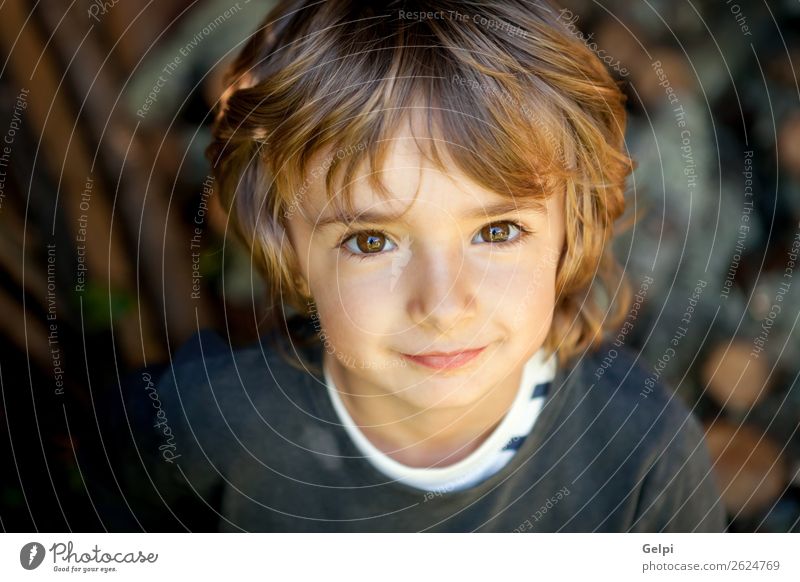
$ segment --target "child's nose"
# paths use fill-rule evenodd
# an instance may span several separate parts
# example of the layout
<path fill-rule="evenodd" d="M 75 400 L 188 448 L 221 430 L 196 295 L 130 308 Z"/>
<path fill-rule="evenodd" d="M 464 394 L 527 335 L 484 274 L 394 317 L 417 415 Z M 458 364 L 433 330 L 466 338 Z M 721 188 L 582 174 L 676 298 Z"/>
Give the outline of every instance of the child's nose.
<path fill-rule="evenodd" d="M 436 249 L 417 250 L 408 265 L 409 288 L 410 292 L 408 308 L 410 316 L 416 325 L 434 327 L 443 332 L 450 329 L 473 316 L 477 307 L 476 291 L 480 282 L 471 271 L 462 249 L 450 247 L 446 250 Z"/>

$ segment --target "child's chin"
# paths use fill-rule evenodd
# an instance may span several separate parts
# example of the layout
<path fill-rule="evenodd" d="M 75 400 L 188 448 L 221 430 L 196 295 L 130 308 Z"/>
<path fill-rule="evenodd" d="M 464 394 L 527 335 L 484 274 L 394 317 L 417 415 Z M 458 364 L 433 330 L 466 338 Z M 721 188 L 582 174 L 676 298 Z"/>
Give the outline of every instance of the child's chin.
<path fill-rule="evenodd" d="M 490 389 L 482 389 L 476 382 L 462 379 L 451 378 L 425 381 L 396 395 L 417 408 L 428 410 L 443 410 L 451 408 L 460 408 L 474 404 Z"/>

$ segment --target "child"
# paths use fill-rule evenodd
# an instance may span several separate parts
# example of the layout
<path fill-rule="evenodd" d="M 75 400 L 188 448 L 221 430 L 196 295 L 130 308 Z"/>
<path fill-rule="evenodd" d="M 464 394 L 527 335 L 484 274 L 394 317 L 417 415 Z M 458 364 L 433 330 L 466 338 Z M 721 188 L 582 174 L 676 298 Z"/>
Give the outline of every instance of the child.
<path fill-rule="evenodd" d="M 161 456 L 149 473 L 162 500 L 160 527 L 241 531 L 724 531 L 725 522 L 699 424 L 680 401 L 639 366 L 636 354 L 605 338 L 625 320 L 631 295 L 609 250 L 615 220 L 623 214 L 625 181 L 633 165 L 624 152 L 624 97 L 603 65 L 549 5 L 519 0 L 486 3 L 398 0 L 379 7 L 351 0 L 294 0 L 281 3 L 246 44 L 230 72 L 208 151 L 221 198 L 269 285 L 275 331 L 253 346 L 233 351 L 212 332 L 199 333 L 178 352 L 157 386 L 156 428 L 139 450 Z"/>

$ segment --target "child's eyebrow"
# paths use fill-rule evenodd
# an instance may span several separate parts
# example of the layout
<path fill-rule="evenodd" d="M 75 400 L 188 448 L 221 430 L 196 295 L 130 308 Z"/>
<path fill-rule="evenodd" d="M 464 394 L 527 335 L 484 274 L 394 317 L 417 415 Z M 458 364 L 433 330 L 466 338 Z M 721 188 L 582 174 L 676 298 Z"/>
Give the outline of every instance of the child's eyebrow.
<path fill-rule="evenodd" d="M 518 211 L 530 210 L 546 214 L 546 208 L 541 200 L 532 198 L 520 198 L 520 199 L 496 203 L 472 209 L 461 216 L 463 220 L 473 220 L 483 218 L 491 218 L 512 213 Z M 355 214 L 343 213 L 338 212 L 332 216 L 320 218 L 317 222 L 315 228 L 320 230 L 333 225 L 340 224 L 348 225 L 359 224 L 381 225 L 397 221 L 408 224 L 399 214 L 389 214 L 366 210 Z"/>

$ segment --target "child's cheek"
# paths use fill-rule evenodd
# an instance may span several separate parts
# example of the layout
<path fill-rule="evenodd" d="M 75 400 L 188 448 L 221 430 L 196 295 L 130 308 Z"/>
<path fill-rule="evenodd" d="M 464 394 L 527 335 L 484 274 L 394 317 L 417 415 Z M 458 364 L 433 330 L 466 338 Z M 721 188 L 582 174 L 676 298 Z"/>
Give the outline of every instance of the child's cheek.
<path fill-rule="evenodd" d="M 340 308 L 347 317 L 351 326 L 356 328 L 367 334 L 382 334 L 388 331 L 386 324 L 393 318 L 397 318 L 400 307 L 399 294 L 391 290 L 380 280 L 365 280 L 360 284 L 340 287 L 341 291 L 339 296 Z"/>
<path fill-rule="evenodd" d="M 555 278 L 555 268 L 541 260 L 540 255 L 533 253 L 525 253 L 515 262 L 506 264 L 499 261 L 485 266 L 479 293 L 482 297 L 494 296 L 499 303 L 509 305 L 529 304 L 534 299 L 548 294 L 554 286 Z"/>
<path fill-rule="evenodd" d="M 513 288 L 509 288 L 506 297 L 510 299 L 502 305 L 503 312 L 515 329 L 525 329 L 535 332 L 540 331 L 538 328 L 550 321 L 555 304 L 555 288 L 556 268 L 554 264 L 539 260 L 533 263 L 533 268 L 518 272 L 514 278 Z"/>
<path fill-rule="evenodd" d="M 329 327 L 335 327 L 335 331 L 331 332 L 331 336 L 347 336 L 347 341 L 353 341 L 355 336 L 367 338 L 363 341 L 373 341 L 377 337 L 390 332 L 391 327 L 388 323 L 398 316 L 397 310 L 401 308 L 399 293 L 390 291 L 388 284 L 379 277 L 372 276 L 350 277 L 340 273 L 339 277 L 331 280 L 329 284 L 323 286 L 315 296 L 317 302 Z"/>

